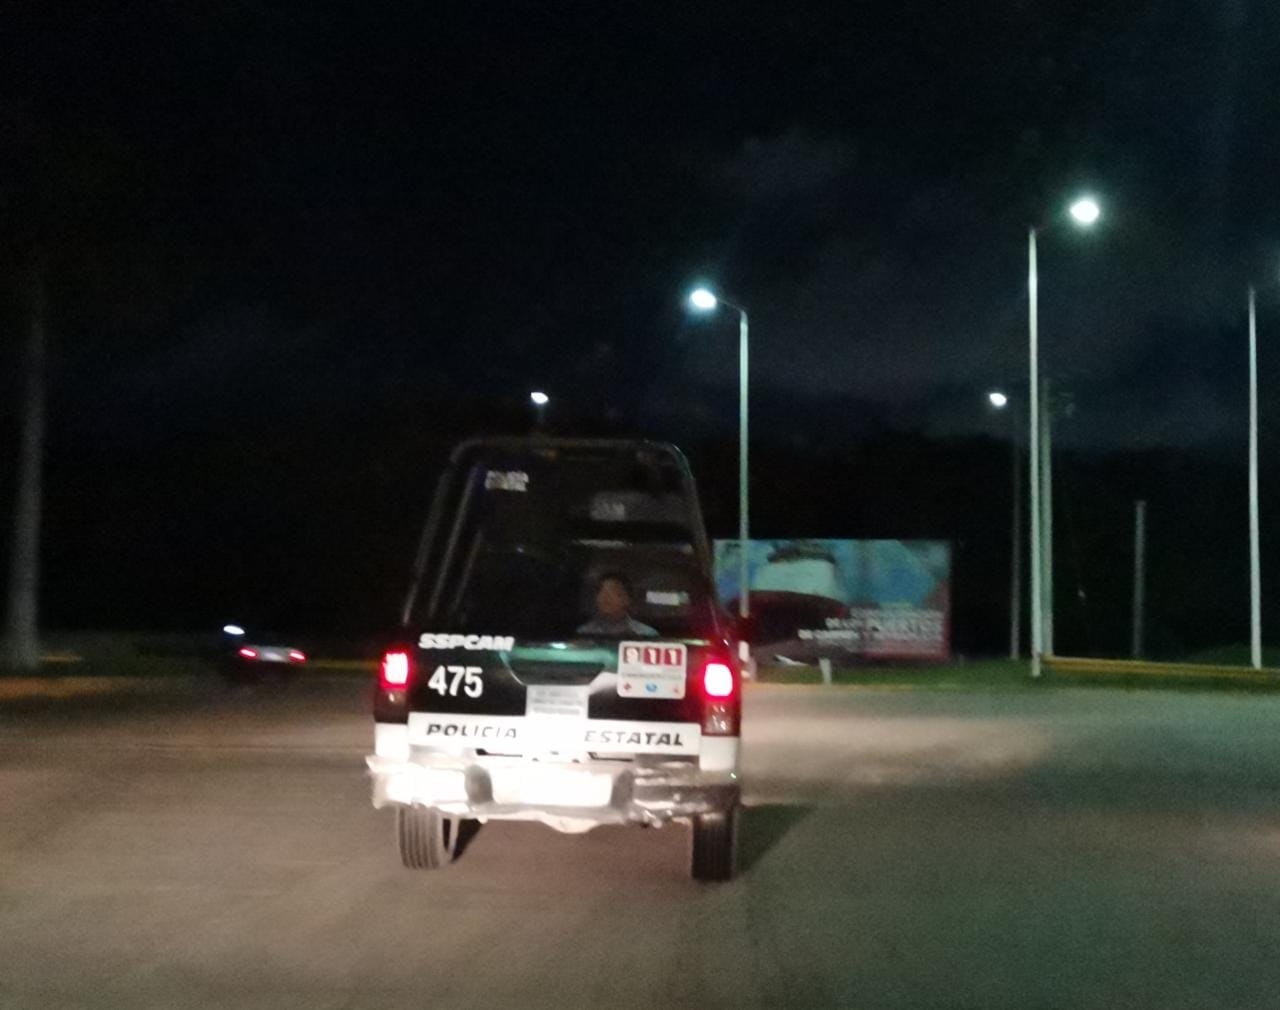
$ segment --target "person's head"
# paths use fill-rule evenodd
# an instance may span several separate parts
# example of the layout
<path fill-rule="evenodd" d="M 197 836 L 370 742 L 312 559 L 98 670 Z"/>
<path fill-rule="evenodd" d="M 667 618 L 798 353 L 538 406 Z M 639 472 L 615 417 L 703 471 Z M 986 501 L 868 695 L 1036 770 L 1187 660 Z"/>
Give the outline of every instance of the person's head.
<path fill-rule="evenodd" d="M 620 572 L 606 572 L 597 579 L 596 610 L 600 617 L 610 620 L 621 620 L 629 616 L 632 599 L 631 584 L 626 575 Z"/>

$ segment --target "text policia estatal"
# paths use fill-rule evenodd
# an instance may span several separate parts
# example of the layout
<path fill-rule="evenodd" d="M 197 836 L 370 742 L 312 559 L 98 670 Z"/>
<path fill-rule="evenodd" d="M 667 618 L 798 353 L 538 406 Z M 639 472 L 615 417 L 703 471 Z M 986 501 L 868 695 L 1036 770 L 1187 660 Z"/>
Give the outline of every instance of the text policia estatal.
<path fill-rule="evenodd" d="M 588 729 L 584 732 L 581 743 L 586 744 L 621 746 L 651 746 L 684 747 L 685 743 L 681 733 L 677 731 L 629 731 Z M 426 737 L 453 737 L 465 739 L 518 739 L 520 735 L 516 727 L 496 725 L 474 725 L 435 722 L 427 724 Z"/>

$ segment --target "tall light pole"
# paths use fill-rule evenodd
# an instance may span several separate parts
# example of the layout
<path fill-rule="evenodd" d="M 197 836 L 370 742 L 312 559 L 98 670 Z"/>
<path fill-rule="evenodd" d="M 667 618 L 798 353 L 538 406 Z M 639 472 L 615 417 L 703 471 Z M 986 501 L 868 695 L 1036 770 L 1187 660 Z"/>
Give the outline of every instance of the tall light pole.
<path fill-rule="evenodd" d="M 1028 232 L 1029 364 L 1029 470 L 1030 506 L 1031 572 L 1031 677 L 1040 678 L 1043 640 L 1040 485 L 1039 474 L 1039 394 L 1037 230 L 1033 226 Z"/>
<path fill-rule="evenodd" d="M 1044 551 L 1045 522 L 1052 519 L 1042 508 L 1040 389 L 1039 362 L 1037 229 L 1034 225 L 1028 231 L 1029 371 L 1029 473 L 1031 516 L 1031 605 L 1032 639 L 1031 676 L 1038 679 L 1042 672 L 1042 658 L 1046 651 L 1045 630 L 1046 620 L 1044 582 L 1052 577 L 1052 560 Z M 1085 196 L 1070 204 L 1069 212 L 1072 219 L 1078 226 L 1089 227 L 1096 223 L 1102 213 L 1096 199 Z M 1051 467 L 1047 454 L 1043 484 L 1051 484 Z"/>
<path fill-rule="evenodd" d="M 1017 434 L 1016 413 L 1010 411 L 1011 468 L 1012 476 L 1011 509 L 1011 536 L 1009 640 L 1010 659 L 1018 660 L 1021 650 L 1020 618 L 1021 609 L 1021 465 Z M 988 401 L 995 410 L 1002 411 L 1009 405 L 1009 397 L 1001 391 L 993 391 L 988 394 Z"/>
<path fill-rule="evenodd" d="M 706 287 L 699 287 L 690 294 L 689 301 L 693 308 L 701 312 L 713 311 L 721 304 L 736 311 L 739 317 L 739 562 L 739 615 L 744 624 L 749 616 L 749 452 L 748 429 L 749 357 L 749 328 L 747 311 L 740 306 L 718 297 Z M 749 657 L 749 646 L 745 640 L 740 640 L 740 654 L 744 663 Z"/>
<path fill-rule="evenodd" d="M 1044 624 L 1042 631 L 1043 652 L 1047 655 L 1054 655 L 1054 592 L 1053 571 L 1054 543 L 1052 458 L 1053 454 L 1052 435 L 1054 406 L 1052 382 L 1047 375 L 1043 380 L 1041 392 L 1041 442 L 1040 446 L 1041 462 L 1041 502 L 1042 522 L 1041 527 L 1042 609 Z"/>
<path fill-rule="evenodd" d="M 530 394 L 530 400 L 535 407 L 536 417 L 536 426 L 539 430 L 544 426 L 545 412 L 550 399 L 548 395 L 542 391 L 532 391 Z"/>
<path fill-rule="evenodd" d="M 1262 669 L 1261 633 L 1261 597 L 1258 463 L 1258 411 L 1256 289 L 1250 285 L 1248 293 L 1249 349 L 1249 491 L 1251 660 L 1254 669 Z"/>

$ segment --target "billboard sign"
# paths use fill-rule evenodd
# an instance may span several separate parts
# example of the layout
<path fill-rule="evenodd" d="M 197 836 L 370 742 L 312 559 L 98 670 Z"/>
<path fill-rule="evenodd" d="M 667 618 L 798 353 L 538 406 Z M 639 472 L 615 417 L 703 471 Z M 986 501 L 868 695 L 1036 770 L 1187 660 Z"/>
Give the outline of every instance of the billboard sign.
<path fill-rule="evenodd" d="M 750 609 L 756 626 L 752 651 L 758 662 L 814 662 L 821 658 L 856 659 L 947 660 L 950 656 L 950 545 L 944 541 L 807 539 L 801 540 L 751 540 L 748 546 Z M 724 606 L 736 612 L 739 589 L 740 554 L 737 540 L 715 541 L 716 581 Z"/>

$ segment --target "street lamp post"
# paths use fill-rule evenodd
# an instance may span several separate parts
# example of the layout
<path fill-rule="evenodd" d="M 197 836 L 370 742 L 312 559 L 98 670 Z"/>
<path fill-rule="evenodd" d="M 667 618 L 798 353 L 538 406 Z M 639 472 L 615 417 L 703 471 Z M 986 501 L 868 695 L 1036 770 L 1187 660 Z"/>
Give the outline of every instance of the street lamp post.
<path fill-rule="evenodd" d="M 1029 460 L 1031 548 L 1031 606 L 1032 638 L 1031 677 L 1041 677 L 1043 656 L 1046 651 L 1046 596 L 1044 583 L 1052 578 L 1052 558 L 1045 553 L 1046 521 L 1050 518 L 1042 503 L 1042 486 L 1051 487 L 1051 462 L 1046 452 L 1043 477 L 1041 473 L 1041 427 L 1039 362 L 1037 228 L 1032 226 L 1028 231 L 1029 373 Z M 1071 204 L 1069 210 L 1071 218 L 1079 227 L 1089 227 L 1096 223 L 1101 214 L 1099 204 L 1092 197 L 1081 197 Z"/>
<path fill-rule="evenodd" d="M 708 289 L 699 287 L 690 294 L 690 304 L 699 311 L 713 311 L 721 304 L 736 311 L 739 317 L 739 564 L 739 615 L 744 624 L 749 616 L 749 452 L 748 425 L 749 361 L 749 324 L 747 311 L 740 306 L 718 297 Z M 740 655 L 744 662 L 749 658 L 749 648 L 746 640 L 740 640 Z"/>
<path fill-rule="evenodd" d="M 1012 480 L 1011 503 L 1011 536 L 1009 640 L 1010 659 L 1019 659 L 1021 649 L 1021 464 L 1017 433 L 1016 412 L 1010 411 L 1011 470 Z M 1002 411 L 1009 405 L 1009 397 L 1001 391 L 992 391 L 987 395 L 992 408 Z"/>
<path fill-rule="evenodd" d="M 1041 662 L 1043 647 L 1040 484 L 1039 475 L 1039 394 L 1037 230 L 1032 226 L 1028 234 L 1029 362 L 1029 443 L 1030 529 L 1031 551 L 1031 677 L 1038 678 L 1042 675 Z"/>
<path fill-rule="evenodd" d="M 530 400 L 535 407 L 536 415 L 536 426 L 539 430 L 544 426 L 545 412 L 550 398 L 545 392 L 539 391 L 534 391 L 530 393 Z"/>
<path fill-rule="evenodd" d="M 1256 289 L 1251 285 L 1248 290 L 1249 352 L 1249 515 L 1250 537 L 1250 578 L 1251 664 L 1256 669 L 1262 668 L 1261 624 L 1260 534 L 1259 519 L 1257 350 Z"/>
<path fill-rule="evenodd" d="M 1053 575 L 1054 541 L 1054 512 L 1052 466 L 1053 452 L 1052 441 L 1054 402 L 1052 382 L 1047 375 L 1043 381 L 1040 405 L 1041 427 L 1040 454 L 1041 505 L 1042 519 L 1041 529 L 1042 607 L 1044 625 L 1042 631 L 1042 643 L 1044 654 L 1052 656 L 1054 652 L 1054 629 L 1055 599 Z"/>

